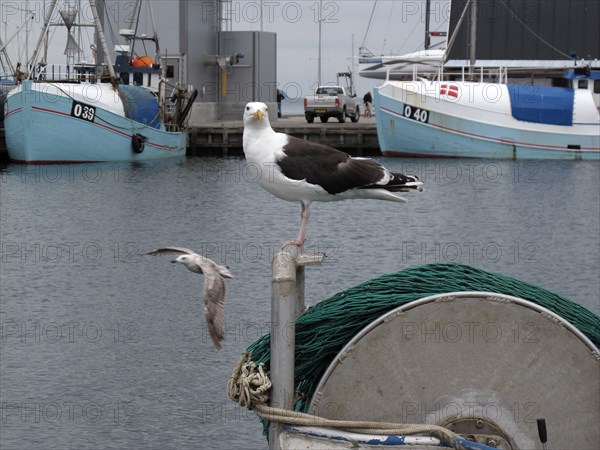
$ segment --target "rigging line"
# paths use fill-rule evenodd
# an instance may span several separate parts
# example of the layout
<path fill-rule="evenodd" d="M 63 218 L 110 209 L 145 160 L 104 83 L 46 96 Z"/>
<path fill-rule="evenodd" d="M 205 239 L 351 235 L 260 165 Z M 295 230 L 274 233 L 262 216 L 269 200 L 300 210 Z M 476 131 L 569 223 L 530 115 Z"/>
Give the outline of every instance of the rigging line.
<path fill-rule="evenodd" d="M 372 21 L 377 4 L 378 0 L 375 0 L 371 13 L 370 17 L 363 41 L 361 47 L 364 47 L 369 31 Z"/>
<path fill-rule="evenodd" d="M 464 8 L 456 24 L 456 26 L 452 33 L 448 38 L 444 56 L 443 61 L 445 63 L 449 56 L 452 47 L 458 35 L 458 31 L 459 31 L 468 9 L 471 2 L 471 0 L 467 0 L 465 3 Z"/>
<path fill-rule="evenodd" d="M 534 31 L 519 18 L 517 14 L 513 12 L 510 8 L 505 2 L 504 0 L 499 0 L 500 2 L 517 21 L 528 31 L 535 37 L 552 49 L 563 56 L 570 60 L 576 60 L 572 56 L 565 53 L 561 50 L 554 46 L 539 35 Z"/>
<path fill-rule="evenodd" d="M 134 37 L 131 43 L 131 47 L 130 54 L 132 58 L 133 58 L 135 54 L 134 49 L 137 39 L 139 25 L 140 21 L 141 11 L 141 3 L 138 2 L 137 5 L 138 6 L 137 15 L 135 22 Z"/>
<path fill-rule="evenodd" d="M 409 33 L 408 37 L 412 36 L 415 30 L 420 24 L 421 23 L 417 20 L 415 24 Z M 398 51 L 398 53 L 401 53 L 408 41 L 406 39 Z M 419 49 L 421 45 L 422 44 L 418 44 L 418 47 L 415 51 Z"/>
<path fill-rule="evenodd" d="M 390 26 L 394 11 L 394 9 L 396 2 L 394 2 L 396 1 L 392 2 L 392 8 L 388 18 L 388 21 L 382 47 L 382 54 L 384 54 L 388 35 Z"/>

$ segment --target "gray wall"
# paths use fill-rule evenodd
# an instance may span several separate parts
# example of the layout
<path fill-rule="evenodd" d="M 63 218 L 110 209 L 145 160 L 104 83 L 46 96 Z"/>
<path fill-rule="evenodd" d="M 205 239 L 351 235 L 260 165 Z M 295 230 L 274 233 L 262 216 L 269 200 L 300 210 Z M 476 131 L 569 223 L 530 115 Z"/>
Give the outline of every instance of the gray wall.
<path fill-rule="evenodd" d="M 263 32 L 237 31 L 237 32 L 223 32 L 223 54 L 243 53 L 245 56 L 239 62 L 228 69 L 228 77 L 226 102 L 246 102 L 253 101 L 272 102 L 276 100 L 276 33 Z"/>
<path fill-rule="evenodd" d="M 232 57 L 239 52 L 245 56 L 226 68 L 226 77 L 225 96 L 222 96 L 220 70 L 214 65 L 215 77 L 204 79 L 199 86 L 203 87 L 205 92 L 211 92 L 211 96 L 205 95 L 199 97 L 200 101 L 195 103 L 190 121 L 191 125 L 198 125 L 204 121 L 217 120 L 240 120 L 242 115 L 245 104 L 251 101 L 261 101 L 269 104 L 270 109 L 275 110 L 276 106 L 276 34 L 268 32 L 242 31 L 230 31 L 222 33 L 221 42 L 221 55 Z M 275 120 L 276 116 L 271 115 L 271 119 Z"/>
<path fill-rule="evenodd" d="M 244 104 L 253 100 L 274 103 L 276 99 L 276 53 L 277 45 L 275 32 L 229 31 L 222 33 L 220 43 L 218 37 L 218 0 L 161 0 L 153 3 L 160 41 L 161 55 L 169 57 L 168 64 L 173 64 L 178 56 L 182 56 L 184 63 L 182 82 L 197 89 L 199 94 L 192 110 L 190 121 L 192 125 L 213 120 L 240 120 Z M 125 2 L 117 0 L 106 0 L 107 13 L 113 25 L 114 34 L 121 28 L 125 28 L 132 16 L 133 2 Z M 231 56 L 240 53 L 246 55 L 239 62 L 227 67 L 227 87 L 225 96 L 221 96 L 221 85 L 220 72 L 217 61 L 216 55 Z M 138 34 L 153 32 L 149 14 L 144 8 L 140 18 Z M 115 41 L 122 42 L 108 36 L 110 50 L 113 52 Z M 137 53 L 144 53 L 140 45 L 136 44 Z"/>
<path fill-rule="evenodd" d="M 578 52 L 579 58 L 600 58 L 600 40 L 598 36 L 598 25 L 600 21 L 600 0 L 509 0 L 505 1 L 495 0 L 478 0 L 476 52 L 479 59 L 524 60 L 565 60 L 572 51 Z M 450 54 L 449 59 L 468 59 L 468 21 L 466 16 Z M 452 35 L 467 0 L 453 0 L 450 21 L 450 35 Z M 564 54 L 558 52 L 528 31 L 510 12 L 511 10 L 528 28 Z"/>

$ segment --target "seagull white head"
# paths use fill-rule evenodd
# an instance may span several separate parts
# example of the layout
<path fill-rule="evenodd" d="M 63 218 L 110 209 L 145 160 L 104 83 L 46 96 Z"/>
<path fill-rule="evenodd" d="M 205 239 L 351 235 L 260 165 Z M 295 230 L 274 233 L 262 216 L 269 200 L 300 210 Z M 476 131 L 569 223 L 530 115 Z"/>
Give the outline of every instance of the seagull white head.
<path fill-rule="evenodd" d="M 267 105 L 261 102 L 251 102 L 246 105 L 243 118 L 244 126 L 255 126 L 270 127 L 270 124 L 268 114 L 268 109 Z"/>
<path fill-rule="evenodd" d="M 171 261 L 173 263 L 180 263 L 184 265 L 191 271 L 197 273 L 202 273 L 202 272 L 198 265 L 194 262 L 192 257 L 189 255 L 185 254 L 177 257 L 175 260 Z"/>

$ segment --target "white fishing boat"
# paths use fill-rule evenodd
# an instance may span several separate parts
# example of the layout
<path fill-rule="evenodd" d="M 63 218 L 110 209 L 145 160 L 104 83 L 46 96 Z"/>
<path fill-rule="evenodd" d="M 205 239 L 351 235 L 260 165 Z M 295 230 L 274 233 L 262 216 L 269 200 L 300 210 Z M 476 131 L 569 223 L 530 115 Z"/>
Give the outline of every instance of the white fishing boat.
<path fill-rule="evenodd" d="M 98 11 L 95 0 L 88 2 L 95 21 L 91 24 L 78 23 L 80 8 L 71 6 L 58 10 L 58 2 L 54 0 L 49 7 L 36 48 L 16 87 L 7 94 L 5 106 L 5 135 L 8 154 L 12 161 L 34 164 L 103 161 L 135 161 L 164 158 L 177 158 L 186 155 L 187 137 L 184 129 L 185 111 L 179 98 L 177 112 L 173 118 L 164 106 L 166 86 L 164 67 L 160 63 L 157 37 L 136 36 L 134 29 L 121 29 L 120 34 L 128 43 L 114 47 L 117 54 L 115 65 L 101 63 L 112 60 L 103 32 L 104 10 Z M 48 65 L 45 58 L 39 62 L 41 51 L 51 26 L 58 25 L 51 22 L 57 10 L 68 31 L 66 48 L 67 66 Z M 82 51 L 73 37 L 71 29 L 92 25 L 100 45 L 93 64 L 74 59 Z M 155 58 L 145 55 L 136 56 L 132 46 L 140 39 L 155 41 L 157 52 Z M 183 90 L 174 89 L 181 95 Z"/>
<path fill-rule="evenodd" d="M 433 75 L 431 68 L 422 74 L 415 65 L 411 76 L 402 80 L 389 78 L 374 90 L 374 103 L 380 148 L 385 156 L 404 156 L 551 159 L 600 159 L 600 64 L 597 58 L 600 54 L 600 44 L 596 35 L 597 24 L 600 19 L 600 3 L 587 0 L 564 2 L 555 0 L 508 4 L 502 0 L 452 0 L 448 34 L 449 38 L 437 71 Z M 494 21 L 489 18 L 490 10 L 495 12 Z M 464 19 L 469 16 L 468 31 Z"/>

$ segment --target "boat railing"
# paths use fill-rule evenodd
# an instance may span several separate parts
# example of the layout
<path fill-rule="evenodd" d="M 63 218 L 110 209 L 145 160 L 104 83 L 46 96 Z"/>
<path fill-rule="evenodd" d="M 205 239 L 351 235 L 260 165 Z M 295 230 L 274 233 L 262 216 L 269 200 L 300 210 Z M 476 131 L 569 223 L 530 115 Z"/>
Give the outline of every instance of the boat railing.
<path fill-rule="evenodd" d="M 500 84 L 507 81 L 507 67 L 494 67 L 474 66 L 476 67 L 461 66 L 461 81 L 475 81 L 484 82 L 485 80 L 494 79 L 494 81 Z"/>
<path fill-rule="evenodd" d="M 508 67 L 491 67 L 483 66 L 475 67 L 463 66 L 455 68 L 449 68 L 440 65 L 433 79 L 440 81 L 463 81 L 488 82 L 492 80 L 496 83 L 506 83 L 508 79 Z M 418 66 L 413 67 L 413 80 L 417 80 L 420 78 L 430 78 L 431 73 L 423 74 L 419 75 Z"/>
<path fill-rule="evenodd" d="M 508 76 L 508 67 L 488 67 L 484 66 L 474 67 L 465 66 L 453 68 L 444 67 L 441 63 L 433 77 L 433 79 L 440 81 L 475 81 L 482 82 L 492 80 L 497 83 L 506 83 Z M 428 79 L 432 79 L 432 74 L 430 70 L 421 73 L 417 64 L 412 67 L 412 80 L 416 81 L 423 78 Z M 389 70 L 387 77 L 389 80 Z"/>
<path fill-rule="evenodd" d="M 166 131 L 171 132 L 180 132 L 182 128 L 182 127 L 177 124 L 173 123 L 165 123 L 165 127 Z"/>
<path fill-rule="evenodd" d="M 89 82 L 97 82 L 96 66 L 85 64 L 73 65 L 51 64 L 41 66 L 40 66 L 35 70 L 33 78 L 38 81 L 48 81 Z"/>

